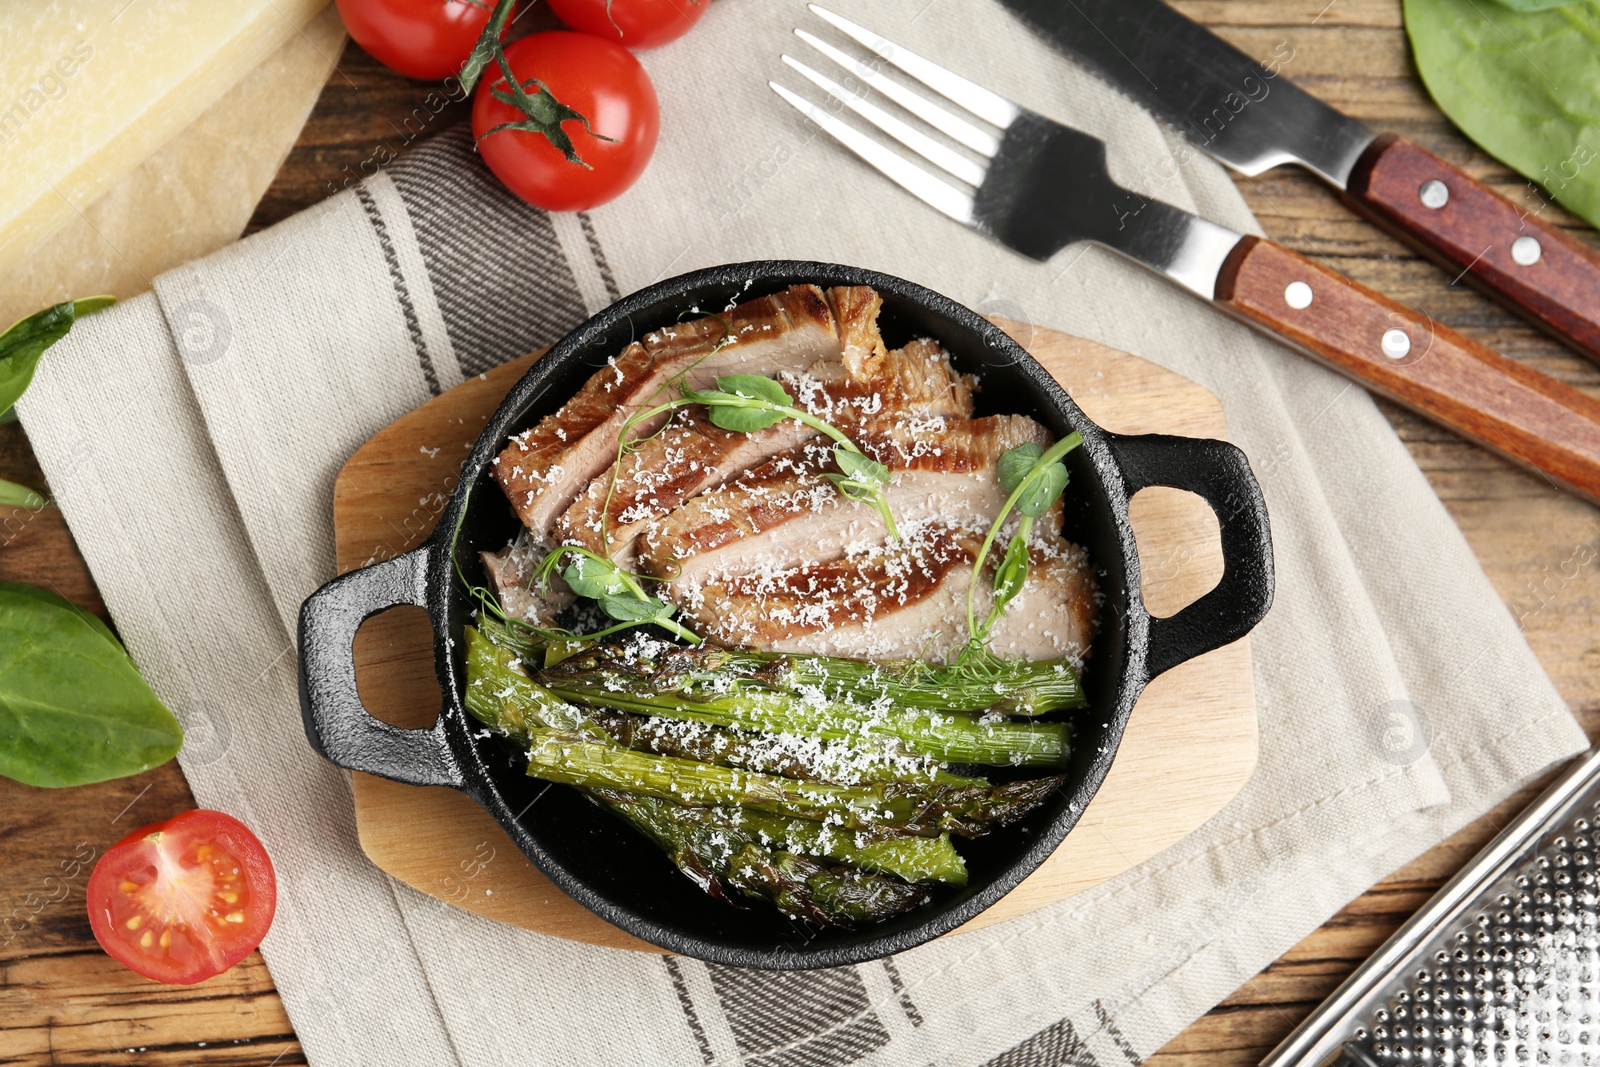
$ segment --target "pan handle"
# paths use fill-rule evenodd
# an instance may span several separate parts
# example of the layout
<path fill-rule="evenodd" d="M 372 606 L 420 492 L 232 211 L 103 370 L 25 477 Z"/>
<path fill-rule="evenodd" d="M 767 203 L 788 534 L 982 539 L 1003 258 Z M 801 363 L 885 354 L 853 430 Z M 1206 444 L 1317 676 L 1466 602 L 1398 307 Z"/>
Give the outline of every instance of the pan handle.
<path fill-rule="evenodd" d="M 462 787 L 463 779 L 443 731 L 443 718 L 431 729 L 401 729 L 373 717 L 362 704 L 357 690 L 352 642 L 362 622 L 394 605 L 426 606 L 427 548 L 420 549 L 337 577 L 312 594 L 303 604 L 299 620 L 300 692 L 304 726 L 311 745 L 321 755 L 338 766 L 416 785 Z"/>
<path fill-rule="evenodd" d="M 1224 571 L 1216 587 L 1174 615 L 1166 618 L 1150 617 L 1147 675 L 1151 679 L 1179 664 L 1243 637 L 1264 617 L 1273 600 L 1274 574 L 1270 530 L 1264 498 L 1244 452 L 1226 441 L 1154 434 L 1130 436 L 1107 434 L 1107 440 L 1131 495 L 1148 486 L 1170 486 L 1197 494 L 1211 507 L 1219 522 Z M 1130 593 L 1144 611 L 1136 589 Z"/>

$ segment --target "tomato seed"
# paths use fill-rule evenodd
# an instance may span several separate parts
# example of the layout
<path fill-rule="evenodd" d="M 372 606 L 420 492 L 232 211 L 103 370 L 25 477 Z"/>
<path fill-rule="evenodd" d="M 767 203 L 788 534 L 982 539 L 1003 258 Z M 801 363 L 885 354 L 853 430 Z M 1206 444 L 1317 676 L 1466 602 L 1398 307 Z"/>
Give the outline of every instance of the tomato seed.
<path fill-rule="evenodd" d="M 136 930 L 141 925 L 142 917 L 138 915 L 134 915 L 127 920 L 125 924 L 126 928 L 130 930 Z"/>

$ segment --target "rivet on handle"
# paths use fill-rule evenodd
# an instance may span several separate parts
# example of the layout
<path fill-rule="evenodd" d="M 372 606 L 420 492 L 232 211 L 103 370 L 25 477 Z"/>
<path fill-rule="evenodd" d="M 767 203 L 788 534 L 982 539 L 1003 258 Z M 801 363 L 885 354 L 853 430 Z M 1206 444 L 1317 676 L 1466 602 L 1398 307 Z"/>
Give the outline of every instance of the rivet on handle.
<path fill-rule="evenodd" d="M 1410 353 L 1411 341 L 1406 332 L 1397 328 L 1386 330 L 1382 336 L 1380 346 L 1384 355 L 1392 359 L 1401 359 Z"/>
<path fill-rule="evenodd" d="M 1538 262 L 1542 255 L 1542 248 L 1539 242 L 1535 237 L 1526 235 L 1516 239 L 1511 246 L 1511 255 L 1515 263 L 1522 266 L 1530 266 Z"/>
<path fill-rule="evenodd" d="M 1448 187 L 1441 181 L 1433 178 L 1421 184 L 1418 193 L 1421 203 L 1426 207 L 1433 210 L 1441 209 L 1448 203 L 1450 195 Z"/>
<path fill-rule="evenodd" d="M 1299 310 L 1309 307 L 1313 301 L 1313 291 L 1308 283 L 1301 281 L 1293 281 L 1284 289 L 1284 299 L 1291 308 Z"/>

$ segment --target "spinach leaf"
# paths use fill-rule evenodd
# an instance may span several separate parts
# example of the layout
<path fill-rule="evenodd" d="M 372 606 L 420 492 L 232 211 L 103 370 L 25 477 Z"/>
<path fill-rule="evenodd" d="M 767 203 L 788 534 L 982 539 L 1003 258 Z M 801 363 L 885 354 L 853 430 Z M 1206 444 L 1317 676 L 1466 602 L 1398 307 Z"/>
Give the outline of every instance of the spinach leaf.
<path fill-rule="evenodd" d="M 1457 126 L 1483 149 L 1548 190 L 1557 202 L 1600 227 L 1600 1 L 1584 0 L 1541 11 L 1525 0 L 1513 4 L 1518 10 L 1466 0 L 1405 0 L 1405 22 L 1419 71 L 1435 101 Z"/>
<path fill-rule="evenodd" d="M 170 759 L 180 748 L 183 734 L 176 720 L 142 678 L 134 664 L 103 623 L 55 594 L 27 585 L 0 582 L 0 775 L 36 786 L 72 786 L 139 773 Z"/>
<path fill-rule="evenodd" d="M 43 496 L 31 488 L 2 479 L 0 479 L 0 506 L 17 507 L 33 510 L 43 509 L 48 503 Z"/>
<path fill-rule="evenodd" d="M 1574 0 L 1495 0 L 1499 5 L 1517 11 L 1538 11 L 1566 5 Z"/>
<path fill-rule="evenodd" d="M 78 315 L 89 313 L 114 303 L 113 297 L 101 296 L 61 303 L 18 321 L 0 335 L 0 411 L 9 410 L 31 382 L 39 360 L 45 350 L 65 336 Z"/>

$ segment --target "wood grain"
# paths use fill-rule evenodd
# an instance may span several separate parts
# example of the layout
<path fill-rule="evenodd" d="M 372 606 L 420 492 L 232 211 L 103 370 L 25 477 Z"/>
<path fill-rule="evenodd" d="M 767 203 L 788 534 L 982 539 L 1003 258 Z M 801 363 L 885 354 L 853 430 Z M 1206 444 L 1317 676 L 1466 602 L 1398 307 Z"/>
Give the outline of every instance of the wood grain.
<path fill-rule="evenodd" d="M 1138 703 L 1110 774 L 1073 832 L 1051 858 L 1007 896 L 956 932 L 985 926 L 1035 910 L 1098 884 L 1176 842 L 1236 797 L 1254 770 L 1258 745 L 1252 666 L 1247 639 L 1179 666 L 1152 683 Z M 393 876 L 441 900 L 510 924 L 592 944 L 649 951 L 653 948 L 598 918 L 555 888 L 524 858 L 489 815 L 466 796 L 449 789 L 419 789 L 361 773 L 352 777 L 359 840 L 370 859 Z M 401 553 L 423 541 L 458 474 L 462 457 L 504 394 L 535 357 L 524 357 L 465 383 L 408 414 L 371 438 L 347 460 L 334 485 L 334 519 L 338 564 L 342 572 Z M 1218 399 L 1193 382 L 1136 357 L 1059 333 L 1004 323 L 1061 382 L 1091 417 L 1112 430 L 1226 437 L 1226 424 Z M 1169 615 L 1211 589 L 1222 573 L 1216 518 L 1198 496 L 1154 488 L 1136 495 L 1131 511 L 1140 549 L 1146 603 L 1156 614 Z M 427 619 L 416 610 L 375 615 L 359 632 L 355 650 L 358 690 L 370 709 L 388 722 L 410 728 L 431 725 L 440 706 Z"/>
<path fill-rule="evenodd" d="M 1592 737 L 1600 739 L 1600 564 L 1578 562 L 1600 544 L 1600 516 L 1594 508 L 1395 405 L 1380 405 L 1463 532 L 1535 654 Z M 101 982 L 103 961 L 81 909 L 81 893 L 44 911 L 0 952 L 0 1064 L 113 1064 L 225 1062 L 246 1067 L 284 1067 L 305 1062 L 262 967 L 250 993 L 231 991 L 192 1003 L 176 998 L 140 1015 L 138 1026 L 87 1040 L 74 1021 L 86 1006 L 165 994 L 129 973 L 110 997 Z M 1302 88 L 1373 126 L 1398 132 L 1526 210 L 1540 207 L 1525 180 L 1477 150 L 1433 107 L 1411 66 L 1398 0 L 1173 0 L 1174 6 L 1254 56 L 1273 56 L 1280 43 L 1293 55 L 1282 72 Z M 1158 1052 L 1139 1048 L 1151 1067 L 1251 1067 L 1534 795 L 1531 787 L 1386 879 L 1345 907 Z M 1515 360 L 1590 392 L 1600 391 L 1600 368 L 1468 289 L 1342 204 L 1321 181 L 1285 166 L 1236 183 L 1268 235 L 1305 256 L 1415 308 Z M 415 138 L 409 118 L 432 87 L 391 75 L 351 44 L 248 230 L 253 233 L 318 202 L 385 148 L 403 155 Z M 152 788 L 118 825 L 165 817 L 194 803 L 174 762 L 133 780 L 62 792 L 37 791 L 0 779 L 0 916 L 19 906 L 94 821 L 104 822 L 149 783 Z M 56 584 L 69 598 L 103 612 L 64 522 L 31 521 L 28 557 L 19 561 L 0 535 L 0 567 L 7 579 Z M 0 426 L 0 476 L 42 486 L 19 426 Z M 1592 249 L 1597 235 L 1557 206 L 1539 216 Z M 11 1006 L 26 999 L 46 1006 L 42 1026 L 13 1034 Z M 1275 453 L 1251 457 L 1262 477 L 1300 457 Z M 464 108 L 453 107 L 420 129 L 422 137 L 461 119 Z M 957 17 L 958 5 L 933 4 L 926 17 Z M 525 21 L 544 18 L 543 4 L 533 6 Z"/>
<path fill-rule="evenodd" d="M 1600 400 L 1480 345 L 1429 318 L 1271 241 L 1246 235 L 1230 254 L 1217 281 L 1216 302 L 1292 343 L 1330 368 L 1523 466 L 1540 473 L 1584 499 L 1600 503 Z M 1298 307 L 1292 299 L 1297 287 L 1308 303 Z M 1402 346 L 1387 352 L 1389 338 L 1398 338 Z"/>
<path fill-rule="evenodd" d="M 1350 204 L 1461 280 L 1497 300 L 1592 359 L 1600 361 L 1600 253 L 1538 217 L 1548 205 L 1538 193 L 1538 207 L 1520 207 L 1409 140 L 1386 134 L 1371 145 L 1352 173 L 1346 194 Z M 1513 256 L 1513 244 L 1525 238 L 1537 241 L 1538 257 L 1533 263 L 1518 263 Z M 1424 203 L 1420 191 L 1427 182 L 1439 182 L 1449 198 L 1436 208 Z"/>

